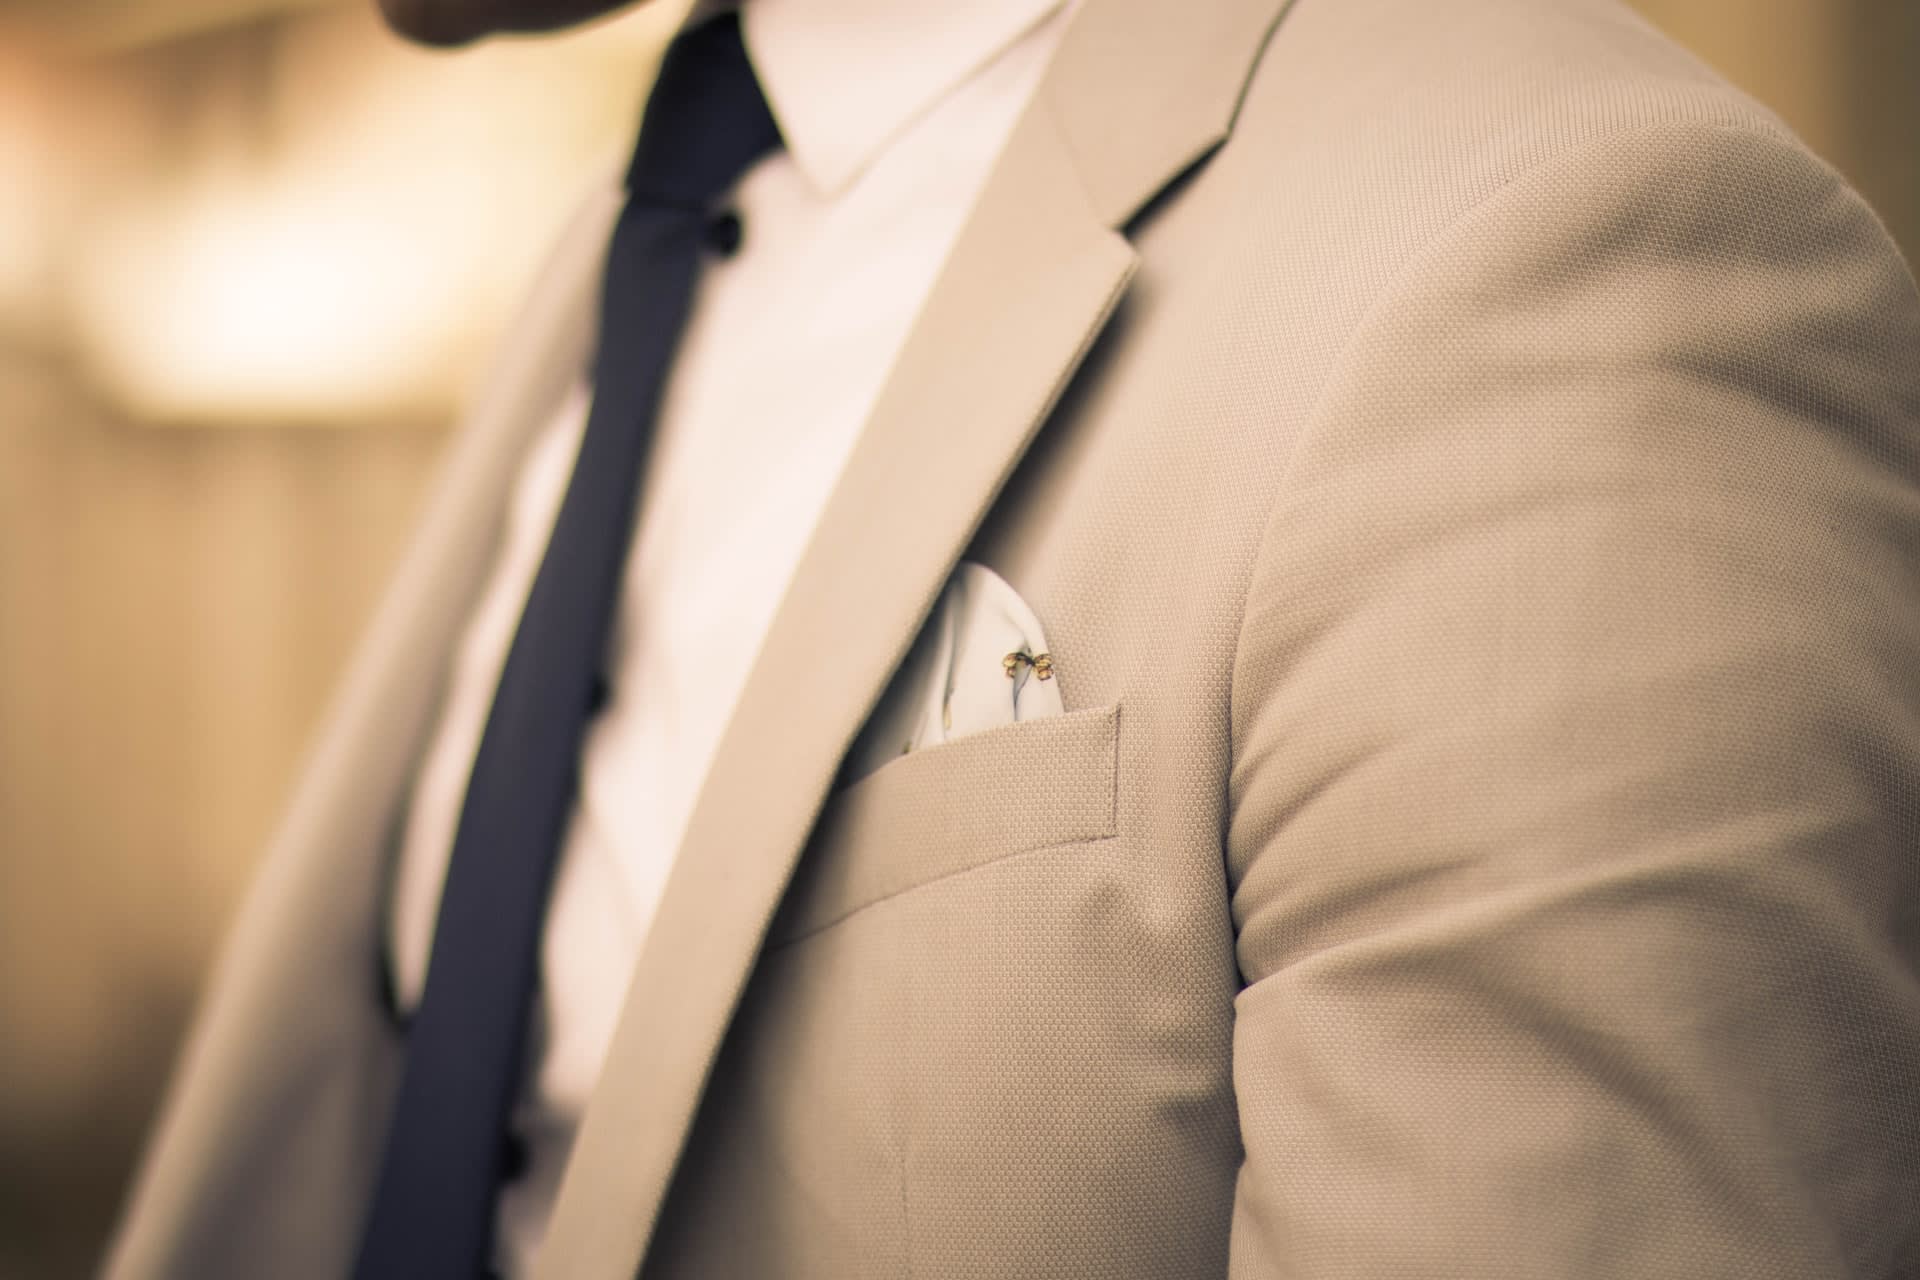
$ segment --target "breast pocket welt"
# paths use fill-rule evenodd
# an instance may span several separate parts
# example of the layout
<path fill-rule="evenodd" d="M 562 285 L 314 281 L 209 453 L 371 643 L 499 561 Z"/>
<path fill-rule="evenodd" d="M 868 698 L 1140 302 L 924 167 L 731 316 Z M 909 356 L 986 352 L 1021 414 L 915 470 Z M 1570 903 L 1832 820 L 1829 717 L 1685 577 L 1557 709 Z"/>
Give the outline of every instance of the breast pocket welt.
<path fill-rule="evenodd" d="M 901 757 L 829 797 L 770 935 L 770 947 L 793 943 L 873 906 L 927 885 L 1024 852 L 1113 836 L 1116 832 L 1116 771 L 1119 707 L 1108 706 L 1004 725 Z"/>

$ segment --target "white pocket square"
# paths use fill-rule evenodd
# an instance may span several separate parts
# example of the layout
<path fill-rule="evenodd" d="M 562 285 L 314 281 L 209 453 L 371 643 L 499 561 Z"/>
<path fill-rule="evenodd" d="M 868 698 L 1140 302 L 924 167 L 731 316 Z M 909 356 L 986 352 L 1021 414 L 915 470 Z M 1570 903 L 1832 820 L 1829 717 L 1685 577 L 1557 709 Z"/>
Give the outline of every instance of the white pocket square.
<path fill-rule="evenodd" d="M 902 755 L 1005 724 L 1063 714 L 1058 680 L 1038 618 L 1012 587 L 984 565 L 963 561 L 953 573 L 912 650 L 903 662 L 848 757 L 843 777 L 855 781 Z"/>

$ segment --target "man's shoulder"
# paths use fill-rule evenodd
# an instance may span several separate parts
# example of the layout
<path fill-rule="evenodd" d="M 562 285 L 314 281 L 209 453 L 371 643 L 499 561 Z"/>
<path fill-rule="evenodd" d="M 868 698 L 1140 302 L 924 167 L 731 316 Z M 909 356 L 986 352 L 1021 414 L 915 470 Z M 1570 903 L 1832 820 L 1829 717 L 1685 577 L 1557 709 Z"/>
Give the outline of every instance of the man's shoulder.
<path fill-rule="evenodd" d="M 1481 301 L 1519 281 L 1546 279 L 1554 261 L 1582 261 L 1596 271 L 1657 255 L 1697 254 L 1712 270 L 1733 269 L 1741 252 L 1778 252 L 1772 266 L 1804 273 L 1843 258 L 1875 279 L 1874 295 L 1885 308 L 1910 309 L 1912 290 L 1892 241 L 1857 196 L 1777 118 L 1617 0 L 1293 0 L 1260 56 L 1226 144 L 1167 226 L 1142 228 L 1150 258 L 1158 235 L 1196 239 L 1235 262 L 1233 274 L 1211 274 L 1212 287 L 1259 296 L 1258 313 L 1294 306 L 1300 330 L 1335 348 L 1445 244 L 1469 249 L 1450 256 L 1482 264 L 1457 280 Z M 1666 230 L 1631 255 L 1606 246 L 1649 225 Z"/>
<path fill-rule="evenodd" d="M 1531 163 L 1568 146 L 1639 127 L 1686 122 L 1719 124 L 1790 138 L 1792 133 L 1773 115 L 1617 0 L 1295 0 L 1262 55 L 1235 128 L 1251 140 L 1276 140 L 1301 130 L 1359 162 L 1382 154 L 1413 162 L 1436 189 L 1467 182 L 1462 169 L 1477 162 L 1495 173 Z"/>
<path fill-rule="evenodd" d="M 1694 127 L 1755 133 L 1799 147 L 1780 120 L 1617 0 L 1295 0 L 1264 52 L 1235 123 L 1234 145 L 1255 160 L 1311 176 L 1326 188 L 1363 194 L 1374 214 L 1420 222 L 1421 215 L 1447 220 L 1530 171 L 1590 144 L 1649 129 Z"/>

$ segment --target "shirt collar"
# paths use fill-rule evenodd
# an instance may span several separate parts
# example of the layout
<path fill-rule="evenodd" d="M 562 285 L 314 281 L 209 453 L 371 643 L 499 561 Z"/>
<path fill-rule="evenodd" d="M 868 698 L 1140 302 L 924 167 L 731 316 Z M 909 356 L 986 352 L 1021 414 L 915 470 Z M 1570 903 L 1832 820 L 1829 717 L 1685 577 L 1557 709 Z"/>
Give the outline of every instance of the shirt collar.
<path fill-rule="evenodd" d="M 751 0 L 741 6 L 745 44 L 787 148 L 809 186 L 824 197 L 838 193 L 858 177 L 899 133 L 1063 5 L 1064 0 Z"/>

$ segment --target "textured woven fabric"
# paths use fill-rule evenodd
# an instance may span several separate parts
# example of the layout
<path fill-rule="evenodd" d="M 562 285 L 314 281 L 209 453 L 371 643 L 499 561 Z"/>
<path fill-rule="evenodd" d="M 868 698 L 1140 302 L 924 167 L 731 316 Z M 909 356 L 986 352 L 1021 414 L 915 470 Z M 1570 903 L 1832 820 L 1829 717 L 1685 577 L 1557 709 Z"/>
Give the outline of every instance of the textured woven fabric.
<path fill-rule="evenodd" d="M 899 894 L 1018 853 L 1106 838 L 1115 834 L 1117 709 L 1108 707 L 1002 726 L 963 737 L 883 766 L 886 775 L 856 782 L 839 793 L 821 816 L 803 872 L 789 890 L 770 940 L 776 946 L 818 931 Z M 950 786 L 955 768 L 1001 796 L 1046 795 L 1044 804 L 981 804 L 977 796 Z M 912 841 L 874 857 L 870 833 L 902 830 L 904 825 L 917 833 Z"/>
<path fill-rule="evenodd" d="M 1261 53 L 1225 144 L 1125 228 L 1139 261 L 1124 300 L 960 553 L 1005 577 L 1044 623 L 1067 713 L 902 758 L 827 799 L 770 946 L 758 954 L 710 1075 L 678 1022 L 634 1024 L 564 1192 L 549 1276 L 616 1276 L 638 1241 L 646 1277 L 1579 1277 L 1890 1277 L 1920 1271 L 1920 888 L 1920 296 L 1874 215 L 1776 122 L 1608 0 L 1296 0 Z M 991 344 L 1023 318 L 995 308 L 978 269 L 1054 176 L 1017 145 L 927 322 L 942 342 L 902 357 L 914 413 L 953 428 L 993 399 L 940 380 L 971 324 Z M 799 741 L 840 673 L 802 662 L 801 625 L 775 630 L 726 797 L 789 797 Z M 1087 204 L 1132 208 L 1130 152 L 1071 91 L 1135 54 L 1119 24 L 1063 49 L 1049 120 L 1077 138 Z M 874 573 L 912 532 L 880 496 L 885 444 L 849 467 L 870 500 L 823 523 L 822 557 L 862 542 Z M 634 1095 L 694 1076 L 705 1085 L 658 1215 L 650 1204 L 665 1106 Z M 129 1275 L 168 1274 L 221 1217 L 203 1206 L 179 1222 Z M 661 952 L 635 973 L 643 1010 L 708 979 Z M 231 1158 L 164 1184 L 183 1202 L 210 1196 Z M 1139 22 L 1213 21 L 1229 8 L 1140 5 Z M 1193 158 L 1192 140 L 1151 136 L 1163 175 Z M 746 886 L 754 849 L 690 887 Z M 1111 776 L 1112 825 L 1073 833 Z M 795 614 L 811 623 L 860 591 L 851 582 Z M 693 922 L 662 916 L 669 942 L 699 956 Z M 708 852 L 751 816 L 707 815 Z"/>

